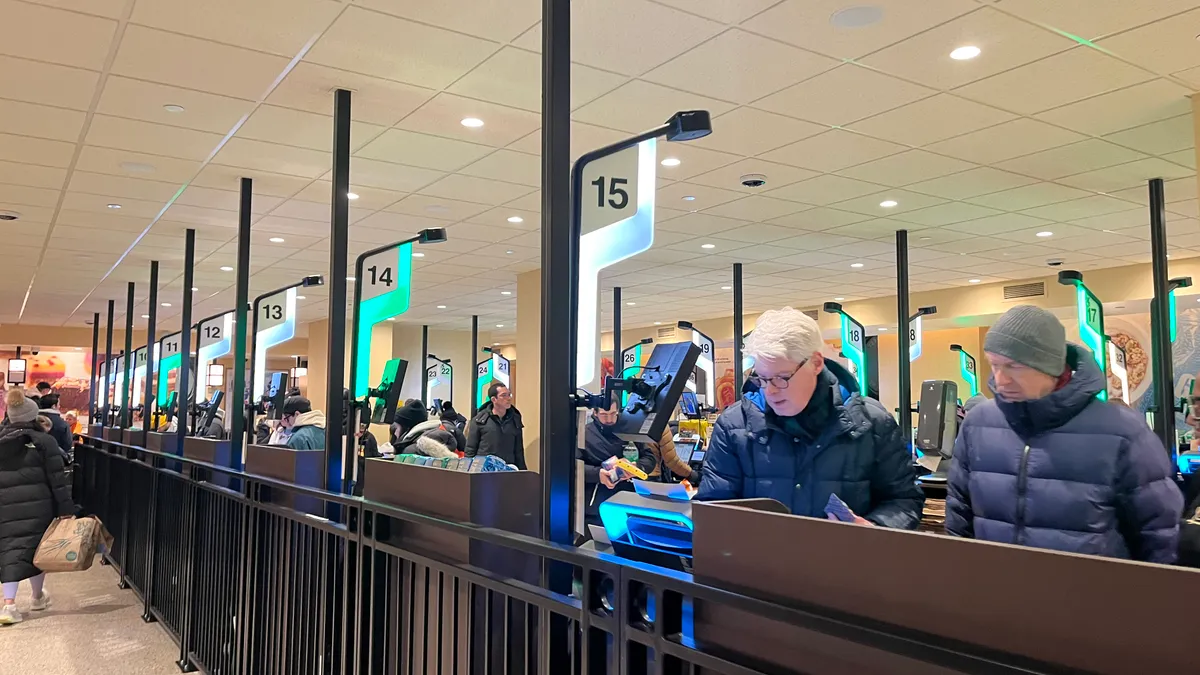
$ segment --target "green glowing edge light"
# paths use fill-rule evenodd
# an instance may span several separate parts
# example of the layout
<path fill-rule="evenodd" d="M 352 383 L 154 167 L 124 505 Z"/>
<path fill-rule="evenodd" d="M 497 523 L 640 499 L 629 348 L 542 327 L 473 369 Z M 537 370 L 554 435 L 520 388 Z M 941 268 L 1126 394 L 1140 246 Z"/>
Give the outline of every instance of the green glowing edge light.
<path fill-rule="evenodd" d="M 168 378 L 170 371 L 180 367 L 182 362 L 182 354 L 175 354 L 161 360 L 158 367 L 158 383 L 156 400 L 159 408 L 163 409 L 167 406 L 169 393 L 168 388 Z"/>
<path fill-rule="evenodd" d="M 621 373 L 620 378 L 626 378 L 633 377 L 641 367 L 642 361 L 642 344 L 638 343 L 634 348 L 634 366 L 626 367 Z M 622 406 L 627 405 L 629 392 L 622 392 Z M 622 353 L 622 362 L 624 359 L 624 353 Z"/>
<path fill-rule="evenodd" d="M 407 312 L 410 307 L 412 266 L 411 241 L 398 246 L 396 250 L 397 254 L 396 277 L 397 288 L 384 294 L 360 302 L 358 309 L 358 335 L 356 371 L 354 375 L 354 398 L 359 399 L 366 396 L 369 390 L 369 377 L 372 330 L 374 325 Z"/>
<path fill-rule="evenodd" d="M 1077 293 L 1077 310 L 1081 337 L 1086 345 L 1092 350 L 1094 358 L 1107 383 L 1107 360 L 1106 337 L 1103 332 L 1104 321 L 1103 316 L 1103 306 L 1099 301 L 1082 282 L 1075 282 Z M 1087 322 L 1086 310 L 1089 298 L 1095 301 L 1098 308 L 1098 316 L 1101 332 L 1097 333 Z M 1107 400 L 1107 385 L 1096 394 L 1098 399 L 1103 401 Z"/>
<path fill-rule="evenodd" d="M 970 368 L 970 363 L 975 360 L 964 351 L 960 350 L 960 371 L 962 376 L 968 385 L 972 397 L 979 394 L 978 378 L 975 369 Z"/>
<path fill-rule="evenodd" d="M 849 333 L 851 326 L 857 327 L 864 342 L 866 337 L 863 327 L 847 314 L 841 313 L 842 352 L 847 355 L 847 358 L 855 364 L 856 368 L 860 394 L 865 397 L 867 393 L 867 376 L 865 364 L 865 356 L 862 350 L 853 345 L 849 337 Z"/>
<path fill-rule="evenodd" d="M 1173 289 L 1168 293 L 1169 305 L 1169 328 L 1170 342 L 1175 343 L 1177 336 L 1177 315 L 1175 290 Z"/>
<path fill-rule="evenodd" d="M 493 378 L 493 360 L 490 356 L 486 362 L 486 373 L 482 376 L 478 377 L 476 397 L 476 407 L 479 408 L 483 406 L 486 400 L 486 394 L 487 390 L 490 385 Z M 478 372 L 478 364 L 476 367 Z"/>

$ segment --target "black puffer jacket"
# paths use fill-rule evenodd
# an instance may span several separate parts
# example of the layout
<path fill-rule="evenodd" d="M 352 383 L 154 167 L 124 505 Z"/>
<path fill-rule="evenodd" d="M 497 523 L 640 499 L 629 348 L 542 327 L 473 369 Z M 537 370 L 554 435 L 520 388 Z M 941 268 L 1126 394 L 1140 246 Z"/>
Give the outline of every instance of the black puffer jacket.
<path fill-rule="evenodd" d="M 56 516 L 74 515 L 74 506 L 64 472 L 63 456 L 54 439 L 39 429 L 35 423 L 8 425 L 0 433 L 0 582 L 15 582 L 35 576 L 40 572 L 32 565 L 35 551 L 48 526 Z"/>
<path fill-rule="evenodd" d="M 479 411 L 471 421 L 468 430 L 465 455 L 469 457 L 493 455 L 521 470 L 527 470 L 524 454 L 523 424 L 520 412 L 514 407 L 510 407 L 503 418 L 497 417 L 493 412 L 490 400 Z"/>

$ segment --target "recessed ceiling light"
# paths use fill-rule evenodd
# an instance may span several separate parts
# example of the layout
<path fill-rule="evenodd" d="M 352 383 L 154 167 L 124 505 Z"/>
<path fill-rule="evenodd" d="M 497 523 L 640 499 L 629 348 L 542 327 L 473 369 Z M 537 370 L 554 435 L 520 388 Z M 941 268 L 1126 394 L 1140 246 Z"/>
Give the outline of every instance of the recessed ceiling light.
<path fill-rule="evenodd" d="M 444 305 L 439 305 L 435 307 L 438 309 L 445 309 L 448 307 Z"/>
<path fill-rule="evenodd" d="M 693 201 L 696 199 L 695 196 L 688 195 L 682 197 L 682 200 L 687 201 Z"/>
<path fill-rule="evenodd" d="M 1036 234 L 1037 237 L 1049 237 L 1053 235 L 1053 232 L 1049 231 L 1042 231 L 1037 233 Z"/>
<path fill-rule="evenodd" d="M 723 286 L 722 285 L 721 290 L 730 290 L 733 288 L 730 286 Z"/>
<path fill-rule="evenodd" d="M 349 276 L 347 276 L 346 279 L 347 282 L 353 282 L 355 281 L 355 277 Z"/>
<path fill-rule="evenodd" d="M 866 5 L 845 8 L 832 14 L 829 20 L 832 25 L 839 28 L 848 28 L 853 29 L 866 27 L 878 23 L 883 17 L 883 9 L 877 6 Z"/>
<path fill-rule="evenodd" d="M 198 287 L 192 287 L 192 292 L 197 292 L 199 291 Z"/>
<path fill-rule="evenodd" d="M 125 171 L 133 173 L 153 173 L 156 171 L 156 167 L 148 163 L 134 162 L 122 162 L 119 166 Z"/>
<path fill-rule="evenodd" d="M 286 240 L 285 239 L 281 237 L 272 237 L 268 240 L 272 243 L 282 243 Z"/>
<path fill-rule="evenodd" d="M 446 206 L 438 204 L 432 204 L 424 207 L 425 211 L 433 213 L 444 213 L 450 211 Z"/>
<path fill-rule="evenodd" d="M 978 47 L 971 45 L 956 48 L 950 53 L 950 57 L 955 60 L 969 60 L 978 56 L 982 52 Z"/>
<path fill-rule="evenodd" d="M 297 295 L 296 298 L 298 300 L 305 300 L 306 298 L 306 296 L 301 295 Z"/>
<path fill-rule="evenodd" d="M 175 104 L 168 104 L 163 106 L 163 108 L 166 112 L 178 114 L 183 112 L 186 110 L 183 106 Z"/>
<path fill-rule="evenodd" d="M 835 297 L 834 300 L 837 301 L 842 301 L 846 299 L 843 297 Z"/>
<path fill-rule="evenodd" d="M 81 347 L 75 347 L 74 349 L 77 351 L 82 351 L 83 348 Z"/>
<path fill-rule="evenodd" d="M 864 264 L 860 262 L 856 262 L 858 263 L 853 263 L 849 266 L 852 268 L 860 268 L 864 267 Z"/>
<path fill-rule="evenodd" d="M 662 322 L 660 321 L 656 321 L 655 320 L 654 325 L 662 325 Z"/>
<path fill-rule="evenodd" d="M 931 237 L 927 236 L 926 236 L 919 237 L 919 240 L 922 241 L 926 241 L 931 240 Z"/>
<path fill-rule="evenodd" d="M 509 296 L 513 294 L 512 293 L 511 291 L 501 291 L 501 295 Z"/>
<path fill-rule="evenodd" d="M 636 302 L 630 301 L 631 302 L 626 302 L 626 305 L 629 306 L 635 306 L 636 304 Z"/>
<path fill-rule="evenodd" d="M 980 279 L 974 278 L 976 279 L 969 279 L 968 282 L 972 284 L 976 284 L 981 282 L 981 279 Z"/>
<path fill-rule="evenodd" d="M 521 223 L 525 220 L 520 216 L 514 215 L 507 218 L 507 222 L 512 223 Z"/>
<path fill-rule="evenodd" d="M 498 328 L 503 328 L 504 326 L 504 324 L 496 324 L 495 327 Z"/>
<path fill-rule="evenodd" d="M 162 302 L 161 305 L 163 307 L 171 307 L 172 305 L 171 303 L 167 302 Z"/>
<path fill-rule="evenodd" d="M 141 318 L 145 319 L 149 319 L 151 317 L 147 314 L 143 314 L 142 316 L 141 314 Z"/>
<path fill-rule="evenodd" d="M 116 210 L 122 208 L 121 204 L 111 203 L 107 204 L 107 208 Z"/>
<path fill-rule="evenodd" d="M 481 119 L 472 117 L 463 118 L 460 122 L 462 126 L 470 128 L 479 128 L 485 125 Z"/>
<path fill-rule="evenodd" d="M 220 270 L 226 272 L 230 272 L 234 270 L 234 268 L 230 266 L 224 266 L 220 267 Z"/>
<path fill-rule="evenodd" d="M 675 167 L 680 165 L 681 161 L 677 158 L 669 157 L 671 158 L 666 158 L 661 161 L 661 165 L 665 167 Z"/>
<path fill-rule="evenodd" d="M 421 258 L 425 257 L 425 253 L 421 252 L 413 252 L 411 257 L 417 258 Z"/>
<path fill-rule="evenodd" d="M 878 330 L 881 332 L 885 332 L 889 329 L 886 327 L 880 327 Z"/>
<path fill-rule="evenodd" d="M 508 255 L 510 255 L 514 254 L 514 252 L 513 250 L 507 250 L 504 252 Z"/>
<path fill-rule="evenodd" d="M 713 249 L 715 248 L 715 244 L 707 243 L 701 245 L 702 250 L 703 249 Z"/>
<path fill-rule="evenodd" d="M 898 205 L 897 201 L 888 199 L 883 201 L 879 203 L 880 207 L 887 208 L 892 208 Z"/>
<path fill-rule="evenodd" d="M 348 192 L 347 195 L 348 200 L 352 200 L 351 201 L 359 199 L 359 195 L 355 193 L 351 192 Z"/>
<path fill-rule="evenodd" d="M 496 342 L 495 343 L 494 341 L 493 346 L 498 346 L 502 343 Z"/>

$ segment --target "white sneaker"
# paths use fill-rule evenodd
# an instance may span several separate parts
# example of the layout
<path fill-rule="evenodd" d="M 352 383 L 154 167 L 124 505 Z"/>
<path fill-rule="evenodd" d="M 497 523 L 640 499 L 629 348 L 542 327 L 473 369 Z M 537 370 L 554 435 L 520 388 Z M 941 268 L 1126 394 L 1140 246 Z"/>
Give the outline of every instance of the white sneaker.
<path fill-rule="evenodd" d="M 43 591 L 41 598 L 36 598 L 32 599 L 31 608 L 32 611 L 42 611 L 48 609 L 52 604 L 52 600 L 49 593 L 47 591 Z"/>
<path fill-rule="evenodd" d="M 23 618 L 17 608 L 15 604 L 5 604 L 0 609 L 0 625 L 11 625 L 22 622 Z"/>

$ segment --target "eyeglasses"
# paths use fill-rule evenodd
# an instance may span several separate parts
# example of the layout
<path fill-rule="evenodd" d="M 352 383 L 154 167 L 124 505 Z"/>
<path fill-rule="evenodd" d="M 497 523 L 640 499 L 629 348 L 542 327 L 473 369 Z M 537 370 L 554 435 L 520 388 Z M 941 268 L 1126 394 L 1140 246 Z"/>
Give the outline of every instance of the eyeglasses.
<path fill-rule="evenodd" d="M 789 374 L 785 376 L 777 376 L 766 378 L 761 377 L 753 373 L 747 379 L 756 386 L 761 388 L 768 384 L 770 384 L 779 390 L 787 389 L 790 381 L 807 363 L 809 359 L 805 359 Z"/>
<path fill-rule="evenodd" d="M 511 398 L 511 392 L 507 391 L 504 392 L 496 394 L 496 398 Z"/>

